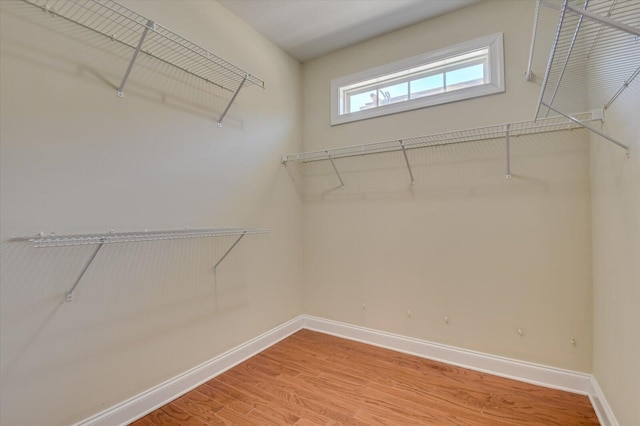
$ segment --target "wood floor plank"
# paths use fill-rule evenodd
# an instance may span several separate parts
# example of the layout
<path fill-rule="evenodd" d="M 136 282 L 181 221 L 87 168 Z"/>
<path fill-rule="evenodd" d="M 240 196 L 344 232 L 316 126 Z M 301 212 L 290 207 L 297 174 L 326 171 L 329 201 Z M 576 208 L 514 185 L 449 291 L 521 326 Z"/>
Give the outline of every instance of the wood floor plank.
<path fill-rule="evenodd" d="M 172 405 L 176 406 L 185 411 L 191 414 L 198 419 L 209 425 L 224 425 L 226 422 L 215 414 L 225 406 L 219 402 L 196 390 L 194 390 L 172 401 Z"/>
<path fill-rule="evenodd" d="M 132 424 L 136 426 L 163 425 L 296 425 L 300 426 L 319 425 L 446 425 L 475 426 L 479 425 L 528 426 L 556 425 L 571 426 L 599 424 L 588 397 L 533 385 L 441 363 L 308 330 L 302 330 Z"/>
<path fill-rule="evenodd" d="M 262 426 L 262 422 L 254 420 L 234 410 L 225 407 L 217 413 L 218 416 L 228 422 L 229 425 L 234 425 L 257 426 Z"/>
<path fill-rule="evenodd" d="M 179 425 L 188 426 L 202 426 L 207 424 L 202 422 L 189 413 L 170 403 L 147 415 L 144 419 L 154 425 L 166 425 L 175 426 Z"/>
<path fill-rule="evenodd" d="M 315 419 L 316 424 L 323 424 L 331 420 L 316 411 L 307 407 L 308 404 L 302 396 L 297 395 L 289 388 L 278 386 L 278 381 L 258 380 L 249 390 L 251 399 L 258 401 L 262 401 L 271 406 L 286 406 L 291 416 L 297 416 L 298 420 L 303 417 L 308 420 Z M 225 383 L 237 387 L 245 387 L 244 385 L 250 381 L 252 377 L 245 375 L 248 373 L 238 373 L 237 377 L 230 375 L 225 376 Z M 297 424 L 291 421 L 285 424 Z M 271 417 L 277 418 L 278 416 L 270 414 Z"/>

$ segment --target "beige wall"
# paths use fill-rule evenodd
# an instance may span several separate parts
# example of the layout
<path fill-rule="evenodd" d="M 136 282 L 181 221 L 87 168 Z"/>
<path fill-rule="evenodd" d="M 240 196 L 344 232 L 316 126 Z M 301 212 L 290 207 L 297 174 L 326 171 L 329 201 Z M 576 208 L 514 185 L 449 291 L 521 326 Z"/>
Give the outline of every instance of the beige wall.
<path fill-rule="evenodd" d="M 590 210 L 588 139 L 584 130 L 513 139 L 512 147 L 512 181 L 505 180 L 505 141 L 498 140 L 409 152 L 417 183 L 411 189 L 402 153 L 336 160 L 347 186 L 339 191 L 337 178 L 327 163 L 287 166 L 303 188 L 305 269 L 304 310 L 310 314 L 469 349 L 586 372 L 591 370 L 592 331 Z M 360 144 L 516 121 L 532 119 L 539 94 L 539 85 L 526 82 L 523 76 L 527 63 L 534 5 L 533 1 L 488 1 L 324 56 L 303 65 L 303 141 L 305 150 Z M 506 71 L 506 93 L 337 126 L 330 127 L 330 79 L 496 32 L 504 32 Z"/>
<path fill-rule="evenodd" d="M 593 372 L 616 416 L 621 425 L 634 425 L 640 418 L 640 407 L 638 403 L 640 388 L 640 333 L 637 329 L 640 324 L 640 196 L 640 124 L 638 120 L 640 109 L 640 81 L 636 78 L 632 84 L 612 105 L 606 112 L 604 128 L 607 133 L 623 143 L 630 145 L 630 159 L 625 158 L 625 150 L 595 135 L 591 137 L 591 165 L 593 236 L 594 329 Z"/>
<path fill-rule="evenodd" d="M 8 425 L 60 425 L 73 423 L 144 391 L 280 324 L 300 313 L 300 283 L 302 271 L 301 204 L 289 176 L 279 163 L 281 153 L 301 150 L 300 65 L 214 1 L 125 1 L 127 5 L 266 80 L 266 90 L 249 86 L 240 93 L 220 130 L 215 123 L 231 96 L 166 66 L 154 66 L 141 56 L 125 89 L 125 99 L 117 99 L 115 88 L 120 82 L 131 52 L 18 2 L 2 2 L 0 76 L 2 279 L 0 301 L 1 423 Z M 92 248 L 33 249 L 28 243 L 9 242 L 7 238 L 45 232 L 68 233 L 226 227 L 233 226 L 268 227 L 270 234 L 246 237 L 222 264 L 216 278 L 209 269 L 233 242 L 232 238 L 129 244 L 104 247 L 79 285 L 75 301 L 66 304 L 63 298 L 87 259 Z"/>

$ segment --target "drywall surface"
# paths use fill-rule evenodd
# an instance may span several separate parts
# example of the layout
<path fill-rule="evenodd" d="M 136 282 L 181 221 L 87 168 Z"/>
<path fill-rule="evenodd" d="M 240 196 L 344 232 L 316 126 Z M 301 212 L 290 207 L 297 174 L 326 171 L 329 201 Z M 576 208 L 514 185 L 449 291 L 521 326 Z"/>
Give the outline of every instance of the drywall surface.
<path fill-rule="evenodd" d="M 412 187 L 402 152 L 335 160 L 346 186 L 342 190 L 329 162 L 307 164 L 289 163 L 287 167 L 303 193 L 305 265 L 304 310 L 308 314 L 507 357 L 586 372 L 591 370 L 592 332 L 590 205 L 588 135 L 582 130 L 514 138 L 511 142 L 511 180 L 506 180 L 505 139 L 408 151 L 416 183 Z M 360 144 L 532 119 L 539 95 L 540 85 L 525 81 L 534 7 L 534 1 L 485 1 L 459 11 L 397 31 L 303 64 L 303 142 L 305 151 Z M 497 32 L 504 32 L 506 93 L 330 127 L 330 83 L 332 79 Z"/>
<path fill-rule="evenodd" d="M 8 425 L 70 425 L 161 383 L 300 314 L 302 264 L 301 201 L 285 169 L 279 163 L 280 154 L 301 149 L 300 64 L 214 1 L 128 1 L 124 4 L 263 79 L 267 88 L 247 87 L 241 91 L 220 129 L 216 122 L 232 95 L 166 65 L 154 63 L 141 54 L 126 85 L 124 99 L 115 94 L 133 52 L 116 42 L 85 31 L 21 2 L 2 2 L 0 71 L 2 280 L 0 301 L 1 423 Z M 75 233 L 177 229 L 190 228 L 267 227 L 271 233 L 245 237 L 219 267 L 215 277 L 210 269 L 233 243 L 234 237 L 104 245 L 80 282 L 73 302 L 65 303 L 65 295 L 91 255 L 92 246 L 34 249 L 30 243 L 9 241 L 12 236 L 30 236 L 38 232 Z"/>
<path fill-rule="evenodd" d="M 593 232 L 594 330 L 593 372 L 608 401 L 620 425 L 637 424 L 640 414 L 638 399 L 640 392 L 640 343 L 638 327 L 640 323 L 640 217 L 640 124 L 638 120 L 640 112 L 640 82 L 637 78 L 607 110 L 603 129 L 619 141 L 630 146 L 630 158 L 626 159 L 625 150 L 595 135 L 591 136 L 591 171 Z"/>

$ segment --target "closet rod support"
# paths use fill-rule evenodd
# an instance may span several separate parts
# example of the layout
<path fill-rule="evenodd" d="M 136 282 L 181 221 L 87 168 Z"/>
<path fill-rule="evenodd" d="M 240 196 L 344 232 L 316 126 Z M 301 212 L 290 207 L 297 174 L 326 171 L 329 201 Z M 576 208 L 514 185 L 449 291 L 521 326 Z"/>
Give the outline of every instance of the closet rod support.
<path fill-rule="evenodd" d="M 340 188 L 343 188 L 344 186 L 344 182 L 339 172 L 331 155 L 327 149 L 326 153 L 331 164 L 340 182 Z"/>
<path fill-rule="evenodd" d="M 218 261 L 213 267 L 213 273 L 216 274 L 217 270 L 217 268 L 222 261 L 224 260 L 240 241 L 246 234 L 246 231 L 241 234 L 231 246 Z"/>
<path fill-rule="evenodd" d="M 405 161 L 407 166 L 411 181 L 411 185 L 415 184 L 414 176 L 412 172 L 412 171 L 408 157 L 405 146 L 402 140 L 399 140 L 400 145 L 401 145 Z"/>
<path fill-rule="evenodd" d="M 533 78 L 532 66 L 535 46 L 536 42 L 537 27 L 539 18 L 539 14 L 540 6 L 542 0 L 536 0 L 536 4 L 535 8 L 532 35 L 532 39 L 531 43 L 529 56 L 527 70 L 524 74 L 525 74 L 526 81 L 531 81 Z"/>
<path fill-rule="evenodd" d="M 84 267 L 71 288 L 67 293 L 66 297 L 66 301 L 69 302 L 73 301 L 74 297 L 74 293 L 76 288 L 84 275 L 100 250 L 104 243 L 104 240 L 98 243 Z"/>
<path fill-rule="evenodd" d="M 506 124 L 505 127 L 506 152 L 506 179 L 511 179 L 512 177 L 511 173 L 510 156 L 510 130 L 511 124 Z"/>
<path fill-rule="evenodd" d="M 604 138 L 618 146 L 626 150 L 626 155 L 629 159 L 629 147 L 608 136 L 605 134 L 590 126 L 570 115 L 564 113 L 550 106 L 543 102 L 542 105 L 566 118 L 575 123 L 600 136 Z"/>
<path fill-rule="evenodd" d="M 624 82 L 622 86 L 606 104 L 605 103 L 604 109 L 607 109 L 620 95 L 631 83 L 640 73 L 640 66 L 631 76 L 629 79 Z"/>
<path fill-rule="evenodd" d="M 120 97 L 124 97 L 124 87 L 126 83 L 131 72 L 137 57 L 141 49 L 148 32 L 150 28 L 155 31 L 155 22 L 149 19 L 146 26 L 145 26 L 142 34 L 134 52 L 124 76 L 118 89 L 117 96 Z"/>
<path fill-rule="evenodd" d="M 593 21 L 598 22 L 628 33 L 638 36 L 640 36 L 640 29 L 611 19 L 585 9 L 581 9 L 567 3 L 565 6 L 565 8 L 577 14 L 579 14 Z"/>
<path fill-rule="evenodd" d="M 248 74 L 245 74 L 237 89 L 234 93 L 227 106 L 218 121 L 218 127 L 221 128 L 222 126 L 222 122 L 228 111 L 242 88 L 248 77 Z"/>

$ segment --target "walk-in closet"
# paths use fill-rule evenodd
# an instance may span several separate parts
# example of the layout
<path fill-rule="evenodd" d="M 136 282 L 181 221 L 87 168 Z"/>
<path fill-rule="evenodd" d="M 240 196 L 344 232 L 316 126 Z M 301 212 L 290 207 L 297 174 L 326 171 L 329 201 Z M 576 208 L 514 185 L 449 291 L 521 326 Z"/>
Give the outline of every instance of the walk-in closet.
<path fill-rule="evenodd" d="M 212 425 L 545 424 L 640 425 L 640 219 L 640 0 L 1 0 L 0 19 L 0 424 L 10 426 Z"/>

